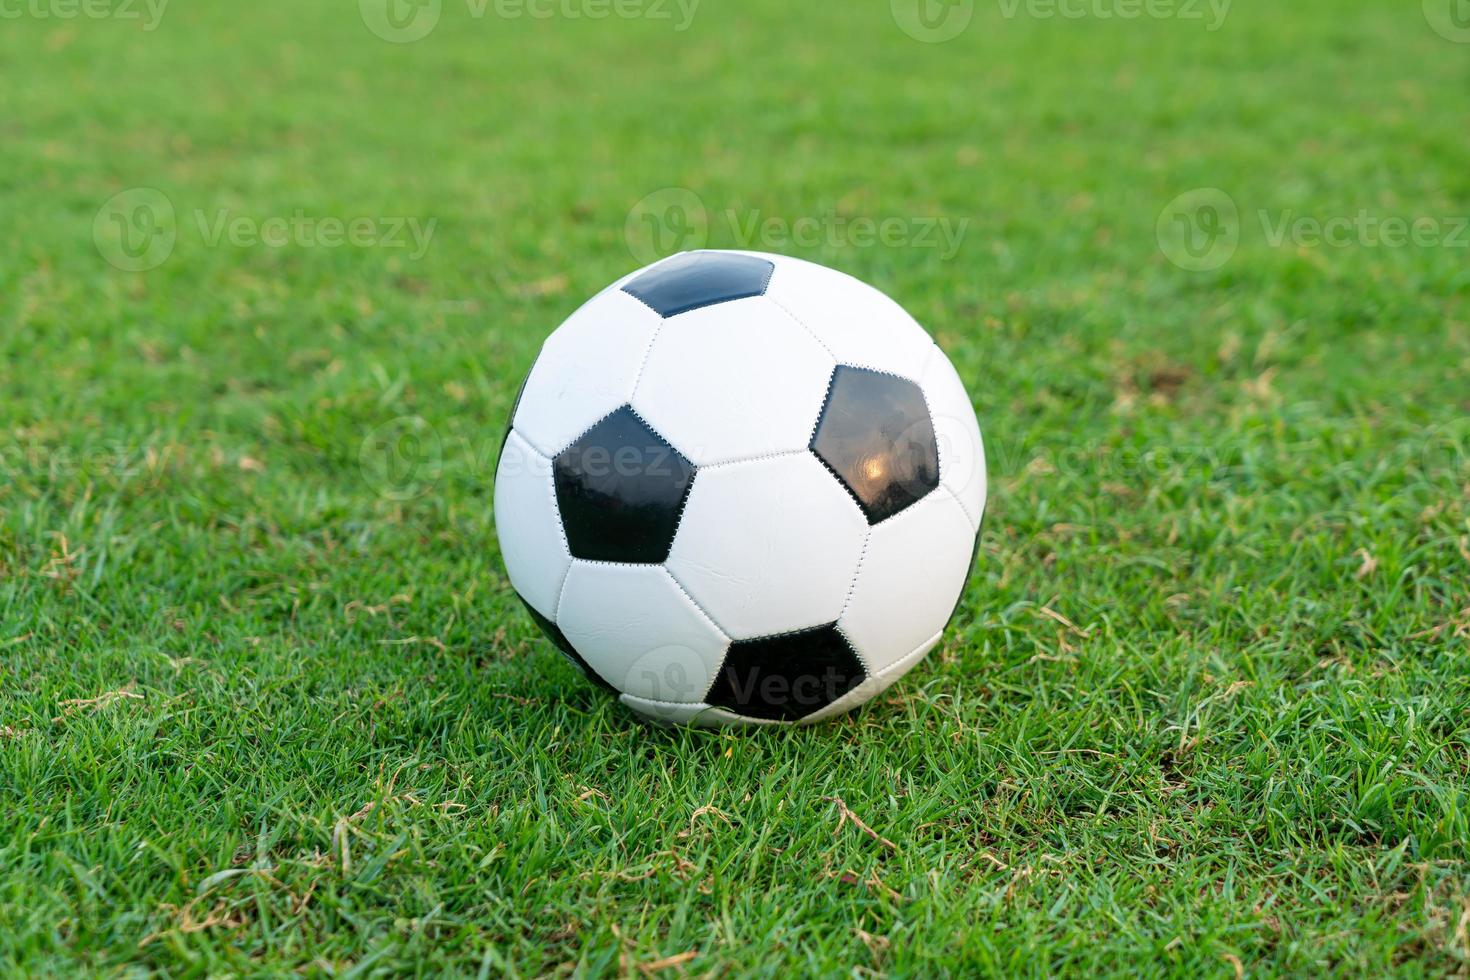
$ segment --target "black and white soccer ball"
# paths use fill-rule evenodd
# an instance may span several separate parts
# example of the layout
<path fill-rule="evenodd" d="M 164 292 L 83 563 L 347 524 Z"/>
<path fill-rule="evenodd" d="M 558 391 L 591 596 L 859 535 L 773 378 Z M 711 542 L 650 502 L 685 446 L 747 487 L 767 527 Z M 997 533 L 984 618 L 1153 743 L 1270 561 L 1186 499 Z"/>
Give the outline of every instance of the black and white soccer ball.
<path fill-rule="evenodd" d="M 494 514 L 509 580 L 542 630 L 587 676 L 637 712 L 662 722 L 705 725 L 811 722 L 841 713 L 873 697 L 913 667 L 940 640 L 972 568 L 987 489 L 981 434 L 970 400 L 951 362 L 917 323 L 887 296 L 845 274 L 792 258 L 749 252 L 701 251 L 670 256 L 613 284 L 578 310 L 546 342 L 517 400 L 497 471 Z"/>

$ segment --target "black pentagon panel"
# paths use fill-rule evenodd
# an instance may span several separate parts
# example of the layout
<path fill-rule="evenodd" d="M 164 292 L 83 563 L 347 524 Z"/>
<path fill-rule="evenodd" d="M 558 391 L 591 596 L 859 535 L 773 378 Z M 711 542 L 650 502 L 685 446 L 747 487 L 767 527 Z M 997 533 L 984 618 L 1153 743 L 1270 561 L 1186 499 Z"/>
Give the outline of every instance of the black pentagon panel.
<path fill-rule="evenodd" d="M 750 256 L 720 252 L 692 252 L 673 257 L 642 274 L 624 286 L 624 290 L 666 318 L 708 306 L 764 294 L 775 268 L 772 262 Z"/>
<path fill-rule="evenodd" d="M 591 681 L 599 687 L 612 691 L 616 690 L 596 672 L 575 649 L 559 627 L 540 613 L 521 597 L 522 604 L 547 638 L 551 640 L 558 650 Z"/>
<path fill-rule="evenodd" d="M 856 499 L 872 525 L 899 513 L 939 486 L 939 458 L 935 430 L 920 388 L 911 381 L 876 371 L 840 365 L 836 368 L 810 447 Z"/>
<path fill-rule="evenodd" d="M 837 700 L 863 681 L 867 674 L 848 642 L 833 624 L 808 630 L 733 643 L 705 701 L 747 717 L 770 720 L 793 721 L 806 717 Z"/>
<path fill-rule="evenodd" d="M 554 460 L 554 484 L 561 517 L 572 556 L 586 560 L 655 565 L 667 559 L 682 510 L 696 473 L 693 465 L 641 419 L 626 405 L 594 426 Z"/>

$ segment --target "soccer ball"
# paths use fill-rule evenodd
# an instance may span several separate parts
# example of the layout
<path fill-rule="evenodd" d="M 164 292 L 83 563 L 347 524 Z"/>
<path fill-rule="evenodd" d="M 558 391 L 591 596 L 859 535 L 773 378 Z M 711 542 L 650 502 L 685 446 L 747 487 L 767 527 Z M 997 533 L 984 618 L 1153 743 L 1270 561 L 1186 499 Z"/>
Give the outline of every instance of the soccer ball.
<path fill-rule="evenodd" d="M 630 275 L 595 296 L 549 337 L 522 388 L 499 459 L 494 516 L 511 584 L 541 629 L 586 676 L 643 716 L 667 723 L 707 725 L 809 723 L 839 714 L 873 697 L 909 670 L 938 642 L 959 600 L 974 557 L 987 489 L 981 435 L 969 398 L 952 364 L 917 323 L 884 294 L 844 274 L 797 259 L 751 252 L 699 251 L 675 255 Z"/>

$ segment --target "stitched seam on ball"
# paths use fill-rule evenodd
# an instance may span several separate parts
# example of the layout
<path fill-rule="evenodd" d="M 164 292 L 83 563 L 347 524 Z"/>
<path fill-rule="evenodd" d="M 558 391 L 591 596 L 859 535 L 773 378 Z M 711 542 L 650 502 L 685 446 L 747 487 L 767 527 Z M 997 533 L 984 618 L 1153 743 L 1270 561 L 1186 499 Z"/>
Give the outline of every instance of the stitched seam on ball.
<path fill-rule="evenodd" d="M 766 296 L 773 303 L 812 337 L 834 361 L 836 365 L 860 369 L 882 374 L 912 383 L 923 388 L 920 381 L 932 355 L 933 350 L 938 348 L 931 340 L 931 350 L 921 364 L 918 378 L 912 377 L 865 362 L 845 360 L 837 356 L 815 331 L 800 318 L 774 297 Z"/>
<path fill-rule="evenodd" d="M 548 494 L 557 531 L 564 553 L 568 559 L 574 558 L 571 551 L 563 520 L 561 515 L 559 502 L 556 491 L 556 484 L 554 468 L 554 460 L 540 454 L 542 458 L 548 460 L 548 469 L 544 480 Z"/>
<path fill-rule="evenodd" d="M 663 314 L 643 298 L 632 292 L 627 288 L 627 284 L 623 284 L 618 291 L 630 297 L 638 302 L 663 319 Z"/>
<path fill-rule="evenodd" d="M 872 537 L 872 527 L 870 526 L 865 533 L 864 540 L 857 565 L 852 578 L 847 595 L 838 617 L 839 624 L 850 606 L 857 587 Z"/>
<path fill-rule="evenodd" d="M 911 377 L 889 369 L 876 366 L 866 362 L 839 360 L 839 366 L 879 374 L 910 383 L 922 388 L 919 382 Z"/>
<path fill-rule="evenodd" d="M 763 297 L 765 292 L 759 293 L 748 293 L 737 296 L 719 298 L 705 301 L 695 305 L 680 309 L 664 317 L 665 321 L 694 312 L 716 306 L 752 299 L 757 299 Z"/>
<path fill-rule="evenodd" d="M 798 725 L 819 724 L 847 714 L 872 700 L 876 693 L 863 695 L 868 685 L 884 685 L 890 675 L 916 663 L 922 659 L 918 654 L 937 642 L 944 635 L 942 630 L 932 637 L 877 674 L 871 674 L 866 677 L 863 683 L 829 705 L 794 723 Z"/>
<path fill-rule="evenodd" d="M 807 441 L 807 448 L 814 451 L 817 434 L 825 415 L 832 393 L 837 371 L 840 365 L 834 365 L 829 374 L 821 401 Z"/>
<path fill-rule="evenodd" d="M 729 708 L 718 705 L 712 705 L 696 717 L 702 717 L 706 714 L 719 711 L 725 718 L 732 719 L 735 724 L 759 727 L 793 727 L 800 724 L 800 720 L 792 721 L 777 719 L 770 719 L 741 714 Z"/>
<path fill-rule="evenodd" d="M 991 502 L 990 494 L 987 492 L 983 494 L 979 515 L 971 520 L 966 504 L 952 487 L 944 486 L 956 500 L 967 519 L 975 529 L 977 534 L 983 524 L 984 516 Z"/>
<path fill-rule="evenodd" d="M 781 301 L 766 293 L 765 297 L 784 313 L 816 342 L 828 355 L 836 363 L 841 363 L 829 346 L 800 318 L 784 305 Z"/>
<path fill-rule="evenodd" d="M 858 584 L 873 533 L 871 525 L 866 529 L 857 565 L 853 573 L 849 588 L 836 622 L 836 628 L 862 667 L 866 677 L 872 677 L 871 666 L 861 650 L 843 627 L 842 620 L 850 606 Z"/>
<path fill-rule="evenodd" d="M 560 629 L 558 622 L 561 606 L 564 599 L 564 595 L 570 576 L 571 571 L 577 559 L 573 559 L 568 565 L 562 576 L 561 582 L 557 592 L 557 598 L 554 611 L 551 619 L 552 623 Z"/>
<path fill-rule="evenodd" d="M 828 462 L 823 456 L 814 449 L 808 450 L 835 479 L 840 487 L 844 490 L 849 498 L 857 507 L 864 521 L 871 527 L 871 520 L 866 508 L 846 481 Z"/>
<path fill-rule="evenodd" d="M 919 380 L 889 369 L 872 365 L 864 362 L 846 361 L 839 361 L 839 366 L 883 375 L 915 385 L 922 391 L 922 385 Z"/>
<path fill-rule="evenodd" d="M 678 590 L 700 615 L 717 631 L 727 644 L 733 642 L 731 634 L 715 621 L 711 614 L 696 600 L 668 567 L 664 564 L 661 569 L 675 585 Z"/>
<path fill-rule="evenodd" d="M 616 561 L 600 559 L 592 559 L 575 557 L 574 561 L 586 565 L 618 569 L 632 570 L 657 568 L 661 566 L 662 562 L 638 562 Z"/>
<path fill-rule="evenodd" d="M 934 426 L 935 418 L 933 410 L 929 403 L 922 385 L 920 385 L 919 390 L 935 436 L 936 453 L 938 464 L 938 482 L 942 487 L 945 483 L 945 476 L 948 470 L 946 458 L 945 441 L 939 437 L 938 429 Z"/>
<path fill-rule="evenodd" d="M 655 309 L 653 312 L 660 317 L 659 322 L 645 348 L 636 374 L 628 396 L 628 403 L 630 408 L 640 384 L 653 348 L 668 321 Z"/>
<path fill-rule="evenodd" d="M 662 321 L 653 333 L 644 351 L 629 394 L 629 404 L 633 400 L 640 384 L 653 348 L 664 327 L 666 321 Z"/>
<path fill-rule="evenodd" d="M 941 630 L 877 673 L 870 673 L 866 680 L 875 684 L 881 684 L 894 673 L 899 672 L 923 659 L 921 654 L 929 649 L 943 637 L 945 630 Z M 870 699 L 873 695 L 850 706 L 849 710 L 856 707 Z M 841 703 L 840 699 L 832 704 L 829 708 Z M 859 689 L 855 689 L 853 693 L 857 693 Z"/>
<path fill-rule="evenodd" d="M 700 465 L 699 470 L 708 470 L 762 462 L 799 456 L 811 452 L 807 447 L 802 449 L 787 450 L 747 457 L 738 457 Z"/>
<path fill-rule="evenodd" d="M 941 483 L 941 487 L 956 503 L 965 519 L 967 526 L 969 526 L 974 534 L 978 534 L 980 530 L 980 523 L 971 519 L 967 509 L 962 501 L 951 487 Z"/>
<path fill-rule="evenodd" d="M 772 633 L 765 633 L 755 636 L 742 638 L 731 642 L 741 643 L 782 639 L 820 631 L 836 625 L 835 621 L 825 620 L 813 625 L 790 629 Z"/>
<path fill-rule="evenodd" d="M 776 269 L 776 263 L 768 259 L 760 259 L 766 262 L 768 267 L 761 286 L 761 291 L 760 295 L 765 296 L 767 293 Z"/>
<path fill-rule="evenodd" d="M 722 719 L 721 728 L 728 728 L 734 725 L 768 727 L 794 727 L 805 720 L 787 721 L 743 715 L 722 706 L 709 704 L 705 702 L 669 702 L 623 694 L 634 701 L 663 708 L 687 708 L 698 709 L 691 717 L 680 725 L 698 727 L 702 725 L 701 719 L 713 713 L 718 713 Z M 626 706 L 636 711 L 636 705 L 625 702 Z"/>
<path fill-rule="evenodd" d="M 523 441 L 539 456 L 549 461 L 553 461 L 557 453 L 549 453 L 544 450 L 534 442 L 523 432 L 512 425 L 510 432 L 511 435 L 518 437 Z"/>
<path fill-rule="evenodd" d="M 631 404 L 622 404 L 598 418 L 568 442 L 565 448 L 557 453 L 549 456 L 554 465 L 556 457 L 561 455 L 588 435 L 594 429 L 615 415 L 625 407 L 631 408 Z M 542 452 L 543 457 L 548 455 Z"/>
<path fill-rule="evenodd" d="M 873 676 L 871 668 L 866 658 L 856 644 L 843 628 L 840 620 L 834 627 L 853 654 L 862 668 L 865 681 Z"/>
<path fill-rule="evenodd" d="M 712 706 L 704 702 L 683 702 L 667 701 L 630 694 L 626 692 L 619 692 L 624 696 L 632 699 L 637 702 L 665 707 L 693 708 L 706 709 Z"/>
<path fill-rule="evenodd" d="M 943 629 L 876 673 L 863 678 L 863 683 L 820 710 L 802 719 L 801 723 L 827 721 L 860 707 L 875 698 L 877 692 L 867 693 L 868 686 L 885 686 L 892 674 L 899 673 L 921 660 L 920 651 L 927 651 L 944 636 Z"/>
<path fill-rule="evenodd" d="M 972 530 L 978 534 L 984 511 L 983 505 L 979 519 L 971 519 L 968 509 L 951 486 L 946 482 L 947 466 L 944 441 L 937 438 L 936 430 L 936 446 L 939 462 L 939 485 L 955 499 Z M 944 356 L 942 349 L 934 342 L 924 364 L 923 376 L 927 376 L 929 367 L 936 356 Z M 919 387 L 932 423 L 935 417 L 922 383 Z"/>
<path fill-rule="evenodd" d="M 784 639 L 790 637 L 819 632 L 829 628 L 840 629 L 839 624 L 834 620 L 824 619 L 818 622 L 811 624 L 771 633 L 763 633 L 753 636 L 745 636 L 739 639 L 732 639 L 732 643 L 742 643 Z M 722 630 L 733 637 L 734 634 L 729 631 Z"/>
<path fill-rule="evenodd" d="M 945 631 L 941 629 L 940 631 L 904 656 L 873 677 L 877 680 L 882 680 L 912 662 L 923 658 L 919 655 L 941 639 Z"/>
<path fill-rule="evenodd" d="M 678 506 L 673 533 L 670 537 L 670 544 L 663 561 L 667 561 L 668 556 L 672 551 L 673 545 L 677 538 L 698 473 L 699 467 L 687 456 L 682 453 L 641 415 L 630 403 L 627 408 L 640 422 L 673 452 L 690 464 L 690 476 L 685 486 Z"/>

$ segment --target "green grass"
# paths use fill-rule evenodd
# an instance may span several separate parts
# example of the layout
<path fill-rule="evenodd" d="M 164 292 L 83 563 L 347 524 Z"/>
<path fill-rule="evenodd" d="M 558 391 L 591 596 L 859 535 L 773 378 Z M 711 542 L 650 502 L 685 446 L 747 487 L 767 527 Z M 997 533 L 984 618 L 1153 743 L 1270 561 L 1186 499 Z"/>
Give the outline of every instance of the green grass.
<path fill-rule="evenodd" d="M 1216 32 L 1183 20 L 1047 19 L 982 1 L 970 29 L 946 44 L 918 43 L 897 28 L 886 3 L 706 2 L 682 33 L 666 21 L 478 18 L 452 0 L 435 32 L 412 45 L 379 41 L 349 3 L 172 4 L 152 32 L 124 19 L 0 20 L 0 212 L 10 240 L 0 277 L 0 972 L 166 974 L 624 972 L 687 953 L 666 975 L 1142 972 L 1209 976 L 1381 972 L 1465 976 L 1470 957 L 1470 248 L 1270 241 L 1281 216 L 1453 219 L 1470 214 L 1468 51 L 1431 30 L 1416 3 L 1239 4 Z M 887 289 L 933 331 L 969 382 L 991 454 L 992 490 L 977 571 L 946 643 L 895 689 L 849 718 L 803 731 L 716 733 L 649 729 L 573 675 L 519 611 L 496 553 L 491 484 L 503 419 L 542 339 L 584 298 L 636 264 L 624 228 L 637 201 L 666 186 L 698 192 L 717 246 L 773 247 L 842 268 Z M 960 249 L 738 241 L 735 215 L 969 219 Z M 434 220 L 429 249 L 214 243 L 198 226 L 227 215 Z M 1188 272 L 1167 260 L 1154 231 L 1168 201 L 1201 186 L 1223 189 L 1240 210 L 1240 249 L 1219 268 Z M 164 193 L 178 219 L 173 254 L 146 273 L 115 269 L 92 231 L 104 201 L 140 185 Z M 420 416 L 417 495 L 388 484 L 372 448 Z"/>

